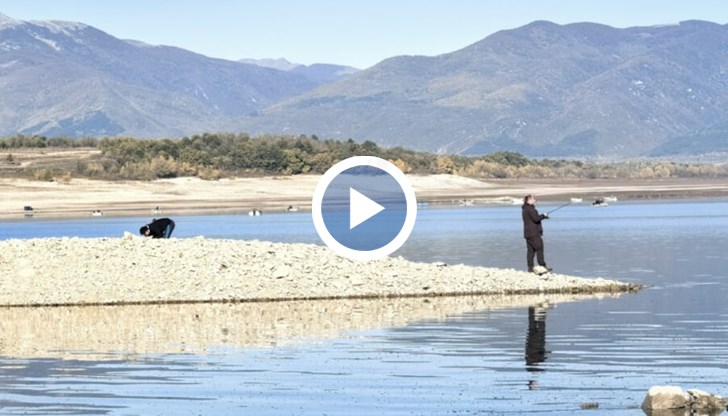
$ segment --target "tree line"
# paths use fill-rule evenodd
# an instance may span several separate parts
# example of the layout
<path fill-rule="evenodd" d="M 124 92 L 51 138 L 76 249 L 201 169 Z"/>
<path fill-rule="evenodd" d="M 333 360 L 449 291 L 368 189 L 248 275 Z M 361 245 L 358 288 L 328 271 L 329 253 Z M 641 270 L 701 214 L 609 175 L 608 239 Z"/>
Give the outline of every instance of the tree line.
<path fill-rule="evenodd" d="M 401 147 L 384 148 L 371 141 L 360 143 L 350 140 L 319 140 L 315 135 L 286 136 L 264 135 L 253 137 L 245 134 L 207 133 L 176 139 L 140 139 L 128 137 L 84 138 L 53 137 L 17 135 L 0 139 L 0 151 L 6 151 L 5 162 L 12 161 L 12 149 L 94 148 L 100 151 L 100 157 L 78 161 L 74 169 L 58 168 L 46 167 L 43 173 L 34 172 L 33 177 L 45 180 L 57 176 L 74 176 L 105 179 L 136 179 L 146 180 L 187 176 L 195 176 L 210 180 L 226 177 L 263 175 L 292 175 L 324 172 L 337 162 L 352 156 L 376 156 L 390 161 L 406 173 L 425 174 L 448 174 L 487 179 L 532 178 L 647 179 L 681 177 L 728 177 L 728 165 L 689 164 L 666 161 L 643 160 L 604 164 L 574 160 L 530 159 L 518 153 L 506 151 L 479 156 L 441 155 L 405 149 Z"/>

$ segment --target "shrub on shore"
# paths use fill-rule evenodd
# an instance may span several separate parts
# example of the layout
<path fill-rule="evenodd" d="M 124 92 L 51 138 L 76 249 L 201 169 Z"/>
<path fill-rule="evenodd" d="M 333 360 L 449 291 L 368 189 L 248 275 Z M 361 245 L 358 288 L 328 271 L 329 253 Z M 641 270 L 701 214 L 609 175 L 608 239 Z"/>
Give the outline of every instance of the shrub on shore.
<path fill-rule="evenodd" d="M 224 177 L 266 175 L 291 175 L 323 172 L 339 161 L 352 156 L 375 156 L 391 161 L 405 173 L 426 174 L 448 174 L 487 179 L 530 178 L 616 179 L 657 179 L 681 177 L 701 177 L 705 178 L 728 177 L 728 166 L 712 164 L 688 164 L 669 161 L 644 160 L 613 163 L 589 163 L 577 160 L 530 159 L 518 153 L 506 151 L 480 156 L 439 155 L 405 149 L 400 147 L 384 148 L 371 141 L 360 143 L 352 141 L 320 140 L 315 136 L 279 136 L 265 135 L 254 137 L 245 134 L 208 133 L 177 139 L 146 140 L 127 137 L 88 138 L 78 139 L 17 135 L 0 140 L 0 149 L 64 149 L 85 147 L 97 149 L 98 157 L 76 161 L 73 176 L 106 179 L 129 179 L 146 180 L 184 176 L 195 176 L 208 180 L 215 180 Z M 68 172 L 57 166 L 36 167 L 29 171 L 17 166 L 17 152 L 8 152 L 0 164 L 15 168 L 6 170 L 21 176 L 32 177 L 38 180 L 50 180 Z"/>

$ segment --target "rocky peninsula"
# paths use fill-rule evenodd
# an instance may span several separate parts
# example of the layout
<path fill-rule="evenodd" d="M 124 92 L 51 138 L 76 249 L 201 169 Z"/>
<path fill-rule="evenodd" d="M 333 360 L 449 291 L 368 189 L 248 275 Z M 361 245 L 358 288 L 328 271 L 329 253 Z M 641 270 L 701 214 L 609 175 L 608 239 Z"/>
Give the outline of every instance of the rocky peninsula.
<path fill-rule="evenodd" d="M 136 304 L 241 302 L 260 301 L 465 295 L 488 295 L 556 293 L 616 293 L 637 290 L 638 285 L 602 278 L 588 279 L 557 274 L 540 277 L 524 271 L 457 265 L 418 263 L 395 257 L 369 262 L 356 262 L 340 257 L 327 248 L 316 245 L 209 239 L 202 237 L 161 240 L 143 238 L 129 234 L 121 238 L 72 238 L 14 239 L 0 241 L 0 306 L 129 305 Z"/>

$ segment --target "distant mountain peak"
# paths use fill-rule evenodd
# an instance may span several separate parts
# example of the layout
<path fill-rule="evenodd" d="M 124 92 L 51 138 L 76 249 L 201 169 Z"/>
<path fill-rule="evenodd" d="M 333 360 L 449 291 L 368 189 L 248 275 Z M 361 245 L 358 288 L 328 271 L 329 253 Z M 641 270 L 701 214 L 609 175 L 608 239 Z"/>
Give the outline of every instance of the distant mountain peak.
<path fill-rule="evenodd" d="M 85 24 L 77 22 L 64 21 L 56 20 L 45 20 L 43 21 L 34 20 L 28 22 L 48 29 L 53 33 L 62 34 L 67 34 L 88 28 L 89 26 Z"/>
<path fill-rule="evenodd" d="M 23 23 L 23 21 L 11 18 L 11 17 L 1 12 L 0 13 L 0 28 L 16 26 L 19 25 Z"/>
<path fill-rule="evenodd" d="M 237 62 L 254 65 L 262 67 L 275 69 L 285 71 L 289 71 L 295 68 L 302 66 L 301 64 L 293 63 L 284 58 L 271 59 L 269 58 L 264 59 L 241 59 Z"/>
<path fill-rule="evenodd" d="M 47 29 L 52 33 L 59 34 L 69 34 L 76 31 L 85 29 L 89 27 L 88 25 L 78 22 L 74 22 L 57 20 L 36 20 L 26 21 L 13 18 L 0 12 L 0 29 L 4 29 L 27 25 L 32 25 L 38 27 L 43 27 Z"/>
<path fill-rule="evenodd" d="M 88 135 L 131 135 L 141 137 L 165 137 L 209 131 L 226 131 L 234 129 L 235 121 L 240 117 L 252 115 L 268 106 L 311 89 L 319 84 L 312 79 L 293 73 L 263 69 L 226 60 L 211 58 L 176 47 L 141 47 L 142 42 L 122 40 L 85 24 L 65 21 L 20 21 L 2 15 L 0 28 L 0 135 L 23 134 L 68 135 L 74 137 Z"/>
<path fill-rule="evenodd" d="M 301 75 L 309 79 L 321 84 L 333 82 L 346 78 L 360 71 L 359 69 L 347 66 L 331 64 L 324 64 L 316 63 L 311 65 L 307 65 L 292 63 L 282 57 L 277 59 L 241 59 L 237 62 L 268 68 Z"/>

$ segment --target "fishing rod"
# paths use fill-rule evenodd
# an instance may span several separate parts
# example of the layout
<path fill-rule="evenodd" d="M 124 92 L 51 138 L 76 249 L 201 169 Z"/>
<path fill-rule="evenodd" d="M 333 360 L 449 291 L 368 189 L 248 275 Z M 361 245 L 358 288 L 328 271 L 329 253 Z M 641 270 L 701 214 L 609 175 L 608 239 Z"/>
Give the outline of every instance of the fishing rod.
<path fill-rule="evenodd" d="M 552 210 L 547 212 L 547 215 L 549 215 L 554 212 L 571 204 L 573 203 L 570 201 Z"/>

